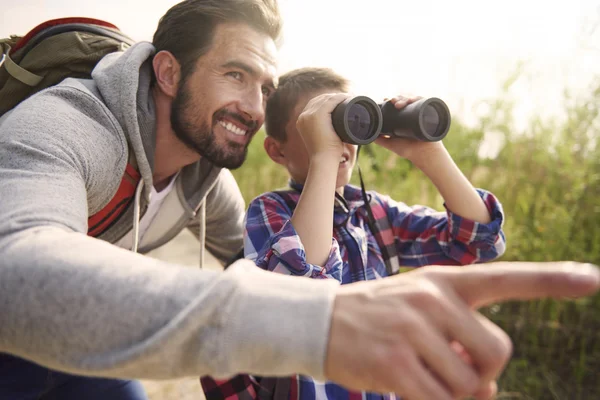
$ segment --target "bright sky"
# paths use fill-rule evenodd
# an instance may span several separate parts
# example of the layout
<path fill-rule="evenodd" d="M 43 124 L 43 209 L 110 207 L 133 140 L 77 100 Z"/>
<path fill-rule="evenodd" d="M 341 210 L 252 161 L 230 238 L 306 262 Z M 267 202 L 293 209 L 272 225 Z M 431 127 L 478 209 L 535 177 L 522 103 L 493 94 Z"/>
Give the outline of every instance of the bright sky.
<path fill-rule="evenodd" d="M 562 92 L 565 88 L 577 91 L 584 91 L 592 76 L 600 70 L 600 26 L 593 31 L 594 25 L 600 24 L 600 0 L 504 0 L 500 2 L 484 0 L 280 0 L 284 21 L 284 39 L 280 56 L 280 72 L 303 66 L 325 66 L 333 68 L 353 80 L 356 92 L 380 100 L 386 96 L 405 93 L 439 97 L 445 100 L 454 114 L 471 120 L 477 101 L 497 95 L 501 82 L 514 71 L 519 62 L 524 62 L 524 76 L 514 88 L 512 93 L 518 104 L 517 116 L 523 119 L 531 111 L 545 115 L 554 115 L 560 112 Z M 0 19 L 0 38 L 16 33 L 23 34 L 43 20 L 68 16 L 85 16 L 109 20 L 136 40 L 150 40 L 159 19 L 177 0 L 21 0 L 17 1 L 0 0 L 3 4 Z"/>

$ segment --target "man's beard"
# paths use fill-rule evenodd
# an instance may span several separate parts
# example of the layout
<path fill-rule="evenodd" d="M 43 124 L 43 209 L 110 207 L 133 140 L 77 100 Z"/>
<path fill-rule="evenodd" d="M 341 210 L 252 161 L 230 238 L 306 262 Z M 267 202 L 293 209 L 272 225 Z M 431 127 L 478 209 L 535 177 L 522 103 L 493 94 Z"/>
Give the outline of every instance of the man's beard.
<path fill-rule="evenodd" d="M 235 169 L 240 167 L 246 159 L 249 142 L 245 145 L 233 142 L 230 142 L 219 145 L 214 134 L 213 130 L 206 121 L 201 122 L 195 121 L 191 117 L 195 114 L 194 110 L 198 107 L 193 106 L 185 80 L 184 79 L 171 106 L 171 122 L 172 128 L 176 136 L 180 140 L 189 148 L 199 154 L 218 167 L 231 169 Z M 225 115 L 229 115 L 234 118 L 243 121 L 241 117 L 236 114 L 229 113 L 226 109 L 221 109 L 214 114 L 212 119 L 215 123 Z M 255 127 L 249 125 L 247 129 L 250 135 Z M 245 121 L 244 124 L 248 125 Z"/>

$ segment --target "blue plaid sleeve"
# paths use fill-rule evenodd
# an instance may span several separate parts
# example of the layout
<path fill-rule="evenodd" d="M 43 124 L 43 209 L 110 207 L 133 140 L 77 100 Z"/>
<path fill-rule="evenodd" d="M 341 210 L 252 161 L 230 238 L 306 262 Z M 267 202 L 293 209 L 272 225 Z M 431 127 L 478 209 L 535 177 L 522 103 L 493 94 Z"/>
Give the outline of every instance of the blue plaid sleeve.
<path fill-rule="evenodd" d="M 491 221 L 485 225 L 459 216 L 447 208 L 445 212 L 440 212 L 424 206 L 409 206 L 403 203 L 394 201 L 387 196 L 377 195 L 378 199 L 387 209 L 402 266 L 413 267 L 428 265 L 463 265 L 486 262 L 496 259 L 504 253 L 506 245 L 504 233 L 502 229 L 504 217 L 501 203 L 494 195 L 484 190 L 476 189 L 491 215 Z"/>
<path fill-rule="evenodd" d="M 204 376 L 200 378 L 201 385 L 207 400 L 252 400 L 260 398 L 260 386 L 254 382 L 251 376 L 242 374 L 235 376 L 231 379 L 217 380 L 209 376 Z"/>
<path fill-rule="evenodd" d="M 341 282 L 342 260 L 337 242 L 332 236 L 332 243 L 327 262 L 322 266 L 311 264 L 306 261 L 306 254 L 302 243 L 290 220 L 292 215 L 291 211 L 278 196 L 266 194 L 258 197 L 251 202 L 245 218 L 244 245 L 245 258 L 253 259 L 257 265 L 263 269 L 290 275 L 304 276 L 312 278 L 322 278 L 335 279 Z"/>

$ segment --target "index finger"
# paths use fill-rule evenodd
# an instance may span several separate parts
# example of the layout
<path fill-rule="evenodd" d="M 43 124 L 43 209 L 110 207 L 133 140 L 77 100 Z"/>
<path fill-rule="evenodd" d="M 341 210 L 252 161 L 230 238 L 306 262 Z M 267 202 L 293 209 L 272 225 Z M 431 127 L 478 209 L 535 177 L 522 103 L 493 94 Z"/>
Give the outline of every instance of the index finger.
<path fill-rule="evenodd" d="M 600 289 L 600 269 L 595 265 L 573 262 L 496 262 L 484 264 L 472 265 L 449 270 L 442 268 L 436 269 L 435 274 L 440 273 L 440 277 L 446 275 L 444 282 L 450 284 L 458 295 L 471 307 L 477 308 L 494 303 L 511 300 L 526 300 L 550 297 L 580 297 L 593 294 Z"/>

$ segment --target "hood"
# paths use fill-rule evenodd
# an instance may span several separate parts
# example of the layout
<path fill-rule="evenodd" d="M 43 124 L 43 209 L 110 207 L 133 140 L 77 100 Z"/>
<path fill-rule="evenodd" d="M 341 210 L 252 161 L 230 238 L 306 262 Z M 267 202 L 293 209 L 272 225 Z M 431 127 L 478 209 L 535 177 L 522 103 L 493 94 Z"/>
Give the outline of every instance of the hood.
<path fill-rule="evenodd" d="M 154 46 L 148 42 L 139 42 L 124 52 L 115 52 L 104 57 L 97 65 L 92 73 L 92 78 L 100 92 L 106 105 L 119 122 L 134 153 L 139 171 L 144 182 L 144 197 L 149 200 L 150 189 L 153 185 L 152 176 L 156 140 L 155 105 L 150 91 L 152 60 L 155 50 Z"/>

